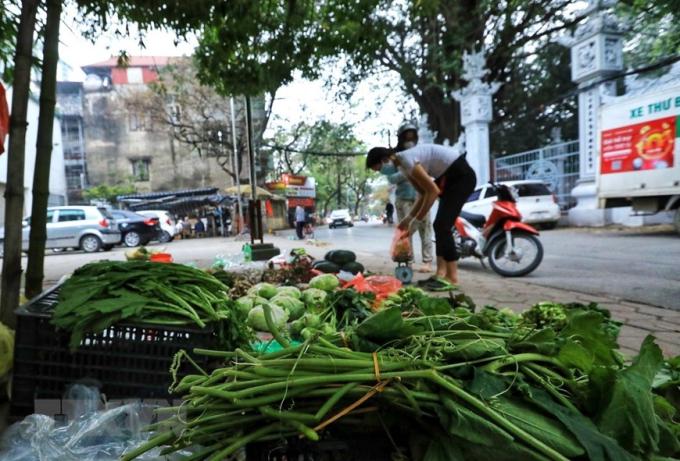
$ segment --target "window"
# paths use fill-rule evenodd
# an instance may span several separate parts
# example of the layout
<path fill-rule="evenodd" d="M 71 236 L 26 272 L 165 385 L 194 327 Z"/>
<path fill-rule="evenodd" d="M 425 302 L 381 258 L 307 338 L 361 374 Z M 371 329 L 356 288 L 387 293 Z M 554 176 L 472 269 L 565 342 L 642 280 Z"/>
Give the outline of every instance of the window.
<path fill-rule="evenodd" d="M 488 188 L 487 186 L 485 193 L 484 198 L 489 198 L 498 196 L 497 195 L 497 191 L 495 187 L 493 187 L 489 186 Z"/>
<path fill-rule="evenodd" d="M 60 210 L 58 217 L 58 222 L 67 222 L 74 221 L 85 220 L 85 212 L 82 210 L 68 209 Z"/>
<path fill-rule="evenodd" d="M 135 159 L 131 160 L 132 168 L 132 174 L 135 180 L 139 182 L 148 181 L 150 180 L 149 169 L 150 163 L 150 159 Z"/>
<path fill-rule="evenodd" d="M 522 197 L 540 196 L 551 195 L 550 191 L 546 185 L 541 183 L 531 183 L 527 184 L 521 184 L 515 185 L 519 196 Z"/>
<path fill-rule="evenodd" d="M 473 191 L 473 193 L 468 197 L 467 202 L 475 201 L 479 199 L 481 191 L 481 189 L 476 189 L 478 190 Z"/>
<path fill-rule="evenodd" d="M 153 128 L 150 116 L 147 114 L 142 114 L 135 112 L 129 113 L 129 131 L 152 131 Z"/>

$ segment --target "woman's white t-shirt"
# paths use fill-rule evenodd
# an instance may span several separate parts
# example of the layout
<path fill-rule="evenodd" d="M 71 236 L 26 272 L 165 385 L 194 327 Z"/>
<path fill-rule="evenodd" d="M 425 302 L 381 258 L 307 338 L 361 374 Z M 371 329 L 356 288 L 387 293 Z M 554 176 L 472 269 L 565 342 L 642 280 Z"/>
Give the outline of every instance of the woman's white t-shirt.
<path fill-rule="evenodd" d="M 399 160 L 400 168 L 406 175 L 410 174 L 416 164 L 420 164 L 430 176 L 436 179 L 443 175 L 446 171 L 462 154 L 459 150 L 446 146 L 431 144 L 420 144 L 413 147 L 397 153 L 396 156 Z"/>

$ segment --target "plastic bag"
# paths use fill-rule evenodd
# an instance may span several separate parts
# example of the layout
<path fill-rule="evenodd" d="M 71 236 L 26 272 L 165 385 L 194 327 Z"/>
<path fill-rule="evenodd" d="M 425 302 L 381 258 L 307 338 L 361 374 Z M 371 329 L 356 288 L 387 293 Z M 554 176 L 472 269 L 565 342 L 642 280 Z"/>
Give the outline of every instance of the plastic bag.
<path fill-rule="evenodd" d="M 344 285 L 344 288 L 352 288 L 359 292 L 369 292 L 374 293 L 376 297 L 376 301 L 375 305 L 378 306 L 380 302 L 391 294 L 396 292 L 402 287 L 402 283 L 394 277 L 385 275 L 373 275 L 365 278 L 360 272 L 351 281 Z"/>
<path fill-rule="evenodd" d="M 408 230 L 402 230 L 397 227 L 392 242 L 390 252 L 393 261 L 400 262 L 407 262 L 413 259 L 413 253 Z"/>
<path fill-rule="evenodd" d="M 95 388 L 75 384 L 67 393 L 64 401 L 72 403 L 73 412 L 71 420 L 64 424 L 49 416 L 40 414 L 29 415 L 23 420 L 10 426 L 4 433 L 0 442 L 0 459 L 4 461 L 114 461 L 119 459 L 121 455 L 133 449 L 148 440 L 153 434 L 143 430 L 154 418 L 151 406 L 136 402 L 101 410 L 102 400 L 99 391 Z M 160 456 L 160 449 L 155 449 L 136 459 L 143 460 L 176 460 L 191 453 L 185 450 L 170 457 Z"/>

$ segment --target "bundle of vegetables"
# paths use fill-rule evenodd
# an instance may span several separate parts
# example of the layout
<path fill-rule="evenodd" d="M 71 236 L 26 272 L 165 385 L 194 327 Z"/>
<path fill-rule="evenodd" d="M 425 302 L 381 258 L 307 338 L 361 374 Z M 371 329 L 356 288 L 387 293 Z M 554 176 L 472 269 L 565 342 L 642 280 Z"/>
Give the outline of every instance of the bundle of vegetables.
<path fill-rule="evenodd" d="M 652 337 L 647 337 L 632 364 L 626 366 L 616 350 L 616 325 L 595 306 L 540 304 L 521 316 L 488 307 L 477 313 L 425 295 L 418 304 L 393 305 L 336 334 L 320 333 L 294 348 L 274 324 L 269 307 L 264 307 L 265 320 L 284 349 L 273 353 L 226 352 L 195 350 L 196 354 L 225 358 L 227 365 L 211 372 L 186 376 L 173 388 L 185 400 L 181 406 L 162 410 L 175 415 L 151 428 L 156 433 L 149 441 L 121 459 L 130 460 L 159 445 L 168 454 L 191 446 L 195 453 L 190 460 L 224 460 L 251 442 L 283 443 L 294 435 L 315 441 L 329 433 L 343 432 L 343 425 L 364 433 L 372 429 L 386 431 L 401 459 L 436 461 L 485 459 L 504 460 L 559 460 L 578 459 L 605 460 L 666 459 L 680 455 L 679 401 L 680 359 L 664 360 Z M 413 291 L 401 293 L 411 298 L 421 295 Z"/>
<path fill-rule="evenodd" d="M 76 270 L 70 278 L 62 285 L 51 322 L 57 327 L 71 332 L 70 346 L 75 350 L 88 332 L 99 332 L 120 321 L 161 325 L 194 325 L 202 328 L 213 322 L 224 347 L 236 347 L 248 343 L 252 334 L 233 313 L 232 304 L 226 293 L 228 288 L 212 276 L 200 270 L 178 264 L 162 264 L 143 261 L 102 261 L 88 264 Z"/>

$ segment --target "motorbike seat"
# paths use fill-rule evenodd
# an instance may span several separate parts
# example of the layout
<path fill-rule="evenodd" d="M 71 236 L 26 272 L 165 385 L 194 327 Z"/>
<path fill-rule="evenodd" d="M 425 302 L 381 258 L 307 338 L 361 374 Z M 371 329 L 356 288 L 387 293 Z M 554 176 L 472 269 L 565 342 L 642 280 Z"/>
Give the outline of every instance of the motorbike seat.
<path fill-rule="evenodd" d="M 469 222 L 473 225 L 480 228 L 484 226 L 486 222 L 486 219 L 484 215 L 471 213 L 465 211 L 461 211 L 460 216 Z"/>

